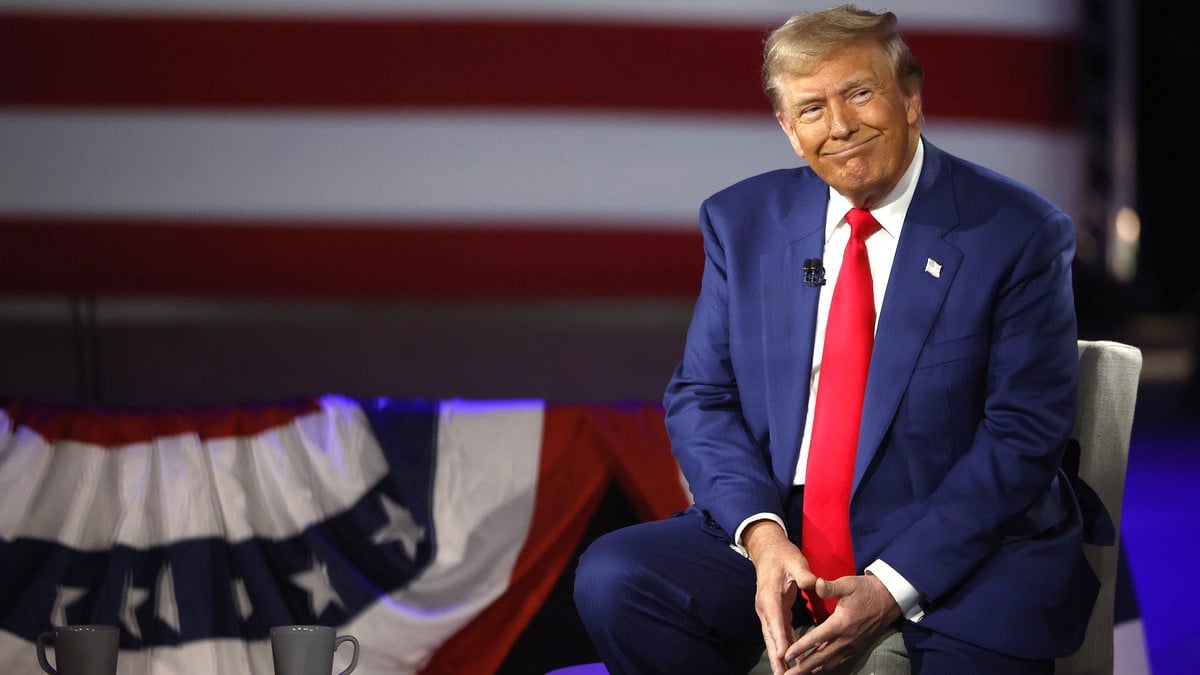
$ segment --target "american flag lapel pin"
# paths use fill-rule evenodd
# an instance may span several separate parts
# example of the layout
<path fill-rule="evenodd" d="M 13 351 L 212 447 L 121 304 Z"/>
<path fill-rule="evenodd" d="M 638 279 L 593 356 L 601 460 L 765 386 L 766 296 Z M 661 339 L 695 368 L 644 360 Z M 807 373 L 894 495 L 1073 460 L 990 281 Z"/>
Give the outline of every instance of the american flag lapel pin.
<path fill-rule="evenodd" d="M 925 272 L 935 278 L 940 278 L 940 276 L 942 265 L 931 258 L 928 258 L 925 268 Z"/>

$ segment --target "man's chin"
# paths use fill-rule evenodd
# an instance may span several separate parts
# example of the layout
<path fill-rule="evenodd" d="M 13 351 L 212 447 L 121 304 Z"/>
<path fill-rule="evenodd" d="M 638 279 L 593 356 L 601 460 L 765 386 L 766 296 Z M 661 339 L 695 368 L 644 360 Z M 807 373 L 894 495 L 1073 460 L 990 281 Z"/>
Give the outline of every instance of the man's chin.
<path fill-rule="evenodd" d="M 858 205 L 862 204 L 861 200 L 855 199 L 854 196 L 866 196 L 876 189 L 876 181 L 872 180 L 867 170 L 852 171 L 848 166 L 829 177 L 822 176 L 834 190 L 850 199 Z"/>

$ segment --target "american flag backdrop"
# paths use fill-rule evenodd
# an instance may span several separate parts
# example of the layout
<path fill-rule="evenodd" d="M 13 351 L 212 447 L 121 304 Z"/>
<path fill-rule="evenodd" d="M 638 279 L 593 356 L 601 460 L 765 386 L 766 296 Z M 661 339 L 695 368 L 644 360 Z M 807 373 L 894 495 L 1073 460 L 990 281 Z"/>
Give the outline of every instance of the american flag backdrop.
<path fill-rule="evenodd" d="M 796 164 L 758 83 L 762 39 L 792 13 L 834 3 L 794 0 L 0 0 L 0 296 L 347 297 L 442 299 L 690 298 L 698 291 L 702 254 L 695 212 L 705 196 L 751 174 Z M 363 673 L 490 673 L 562 568 L 599 495 L 593 478 L 617 475 L 645 518 L 661 516 L 681 499 L 670 462 L 648 466 L 636 453 L 665 458 L 654 406 L 619 410 L 522 402 L 363 400 L 332 395 L 294 403 L 193 413 L 69 413 L 8 402 L 0 413 L 0 672 L 37 673 L 30 640 L 50 623 L 110 622 L 123 626 L 122 673 L 267 672 L 266 627 L 284 622 L 327 622 L 364 640 Z M 1026 182 L 1080 219 L 1087 199 L 1081 63 L 1082 3 L 1062 0 L 897 0 L 861 6 L 896 11 L 903 33 L 926 70 L 926 135 L 935 145 Z M 467 465 L 478 484 L 437 484 Z M 533 524 L 555 527 L 556 537 L 525 540 Z"/>
<path fill-rule="evenodd" d="M 0 0 L 0 239 L 4 240 L 0 287 L 9 292 L 161 293 L 501 297 L 690 295 L 698 288 L 700 249 L 694 214 L 704 196 L 750 174 L 796 163 L 758 85 L 761 43 L 766 31 L 796 11 L 824 5 L 810 0 L 506 0 Z M 939 146 L 1014 176 L 1071 210 L 1079 209 L 1083 187 L 1083 143 L 1079 132 L 1078 9 L 1073 2 L 1035 0 L 936 2 L 900 0 L 888 4 L 927 71 L 927 136 Z"/>

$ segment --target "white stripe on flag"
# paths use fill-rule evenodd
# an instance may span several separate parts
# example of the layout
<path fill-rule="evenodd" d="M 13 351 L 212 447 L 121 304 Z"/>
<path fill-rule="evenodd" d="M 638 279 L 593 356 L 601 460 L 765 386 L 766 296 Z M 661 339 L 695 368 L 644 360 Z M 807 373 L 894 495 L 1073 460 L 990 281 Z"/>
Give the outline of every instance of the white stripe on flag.
<path fill-rule="evenodd" d="M 24 109 L 0 111 L 0 144 L 14 161 L 0 164 L 0 215 L 221 218 L 313 219 L 464 224 L 557 222 L 592 227 L 661 227 L 694 230 L 697 206 L 711 193 L 752 174 L 799 164 L 770 114 L 722 116 L 518 113 L 508 112 L 283 113 L 115 112 Z M 1077 131 L 1003 124 L 965 123 L 931 116 L 927 127 L 929 141 L 1033 187 L 1072 212 L 1081 194 L 1083 143 Z"/>
<path fill-rule="evenodd" d="M 0 539 L 11 540 L 22 537 L 55 542 L 82 551 L 107 550 L 116 543 L 142 549 L 194 538 L 219 537 L 235 543 L 255 536 L 276 539 L 294 535 L 315 523 L 348 508 L 387 473 L 387 467 L 359 407 L 349 399 L 329 395 L 321 399 L 321 410 L 298 417 L 291 423 L 250 437 L 202 440 L 193 432 L 110 449 L 66 439 L 52 445 L 25 427 L 9 430 L 9 438 L 0 437 L 0 447 L 8 446 L 0 458 Z M 2 410 L 3 429 L 12 425 Z"/>

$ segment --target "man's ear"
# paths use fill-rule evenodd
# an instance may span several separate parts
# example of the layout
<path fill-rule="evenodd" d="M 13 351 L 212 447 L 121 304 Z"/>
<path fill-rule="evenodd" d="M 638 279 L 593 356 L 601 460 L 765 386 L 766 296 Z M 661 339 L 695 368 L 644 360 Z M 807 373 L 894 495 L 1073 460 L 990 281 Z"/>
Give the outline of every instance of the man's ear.
<path fill-rule="evenodd" d="M 923 101 L 921 93 L 919 91 L 907 96 L 905 100 L 906 118 L 910 125 L 919 123 L 922 118 L 923 112 Z"/>
<path fill-rule="evenodd" d="M 804 158 L 804 153 L 796 135 L 794 128 L 786 116 L 781 112 L 777 112 L 775 116 L 778 123 L 788 139 L 793 150 L 798 157 Z"/>

